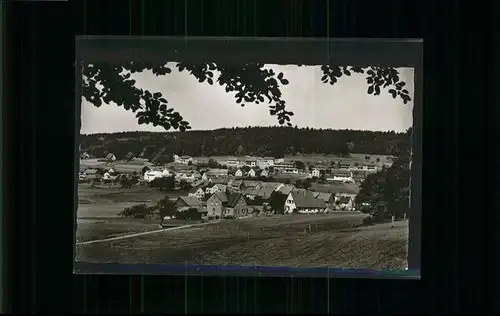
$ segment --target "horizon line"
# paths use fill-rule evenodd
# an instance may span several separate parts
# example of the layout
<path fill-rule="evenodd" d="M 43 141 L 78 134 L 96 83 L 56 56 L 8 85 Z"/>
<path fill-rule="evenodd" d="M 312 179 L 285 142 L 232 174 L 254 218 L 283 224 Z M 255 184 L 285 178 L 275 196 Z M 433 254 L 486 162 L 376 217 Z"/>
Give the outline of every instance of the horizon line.
<path fill-rule="evenodd" d="M 383 130 L 370 130 L 354 129 L 344 128 L 340 129 L 328 128 L 302 127 L 296 126 L 236 126 L 232 127 L 223 127 L 212 129 L 191 129 L 184 131 L 177 130 L 169 131 L 155 131 L 135 130 L 108 132 L 82 133 L 80 133 L 80 136 L 87 136 L 103 134 L 108 134 L 131 133 L 152 133 L 156 134 L 173 133 L 201 132 L 206 132 L 222 130 L 227 129 L 238 129 L 261 128 L 282 128 L 299 129 L 303 130 L 305 129 L 316 130 L 339 131 L 346 131 L 367 132 L 394 133 L 399 134 L 403 134 L 407 131 Z M 408 127 L 411 128 L 412 126 Z"/>

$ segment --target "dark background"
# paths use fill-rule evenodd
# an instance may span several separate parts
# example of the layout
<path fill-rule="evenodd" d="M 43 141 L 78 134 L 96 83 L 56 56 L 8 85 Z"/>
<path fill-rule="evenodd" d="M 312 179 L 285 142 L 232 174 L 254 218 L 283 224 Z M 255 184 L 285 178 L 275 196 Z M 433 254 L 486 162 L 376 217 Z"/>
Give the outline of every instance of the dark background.
<path fill-rule="evenodd" d="M 500 244 L 494 242 L 493 194 L 495 180 L 491 162 L 495 156 L 491 151 L 497 135 L 494 125 L 497 111 L 493 106 L 495 87 L 491 82 L 500 70 L 493 60 L 499 51 L 493 44 L 494 31 L 499 27 L 492 24 L 499 5 L 497 1 L 340 1 L 245 1 L 241 0 L 185 1 L 120 1 L 91 0 L 62 2 L 40 1 L 8 3 L 7 61 L 6 114 L 3 134 L 9 146 L 4 151 L 4 166 L 8 183 L 4 187 L 4 208 L 7 212 L 8 243 L 7 290 L 7 309 L 19 312 L 161 312 L 165 313 L 204 312 L 301 312 L 305 313 L 400 312 L 487 312 L 498 308 L 498 289 L 493 252 Z M 74 35 L 148 35 L 338 37 L 424 38 L 424 147 L 422 261 L 422 281 L 273 278 L 72 276 L 73 220 L 73 162 L 74 130 L 72 114 L 74 110 Z"/>

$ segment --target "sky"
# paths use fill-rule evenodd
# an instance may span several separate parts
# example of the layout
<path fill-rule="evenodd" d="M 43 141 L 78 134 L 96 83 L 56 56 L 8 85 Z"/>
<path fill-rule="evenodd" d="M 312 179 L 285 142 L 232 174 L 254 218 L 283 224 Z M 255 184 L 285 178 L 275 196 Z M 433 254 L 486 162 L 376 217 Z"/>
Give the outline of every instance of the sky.
<path fill-rule="evenodd" d="M 400 98 L 394 98 L 384 89 L 379 96 L 367 95 L 366 74 L 353 74 L 349 77 L 344 75 L 335 85 L 325 84 L 320 81 L 322 74 L 320 66 L 272 65 L 270 64 L 265 67 L 274 69 L 276 73 L 283 72 L 290 83 L 280 88 L 288 110 L 296 113 L 291 118 L 291 125 L 301 127 L 384 131 L 403 132 L 412 125 L 412 117 L 414 82 L 414 68 L 398 68 L 400 79 L 406 82 L 412 101 L 405 105 Z M 217 84 L 199 83 L 195 77 L 186 72 L 178 72 L 173 63 L 168 63 L 173 73 L 157 77 L 148 70 L 130 76 L 137 81 L 135 86 L 153 92 L 161 92 L 168 101 L 169 106 L 178 111 L 194 130 L 208 130 L 226 127 L 271 126 L 278 125 L 277 117 L 269 115 L 268 103 L 248 104 L 244 107 L 237 104 L 233 93 L 226 93 L 224 87 Z M 139 125 L 133 113 L 113 104 L 104 104 L 98 108 L 89 103 L 82 96 L 81 125 L 81 134 L 108 133 L 128 131 L 142 131 L 165 132 L 163 128 L 150 125 Z"/>

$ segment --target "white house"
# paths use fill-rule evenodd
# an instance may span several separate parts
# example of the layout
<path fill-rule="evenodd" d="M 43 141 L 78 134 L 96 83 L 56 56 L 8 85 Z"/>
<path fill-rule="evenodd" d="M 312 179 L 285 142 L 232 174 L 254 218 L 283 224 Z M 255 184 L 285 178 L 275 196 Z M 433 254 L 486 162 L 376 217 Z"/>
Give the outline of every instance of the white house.
<path fill-rule="evenodd" d="M 163 177 L 163 172 L 154 170 L 148 170 L 150 171 L 146 171 L 144 175 L 144 180 L 148 182 L 150 182 L 157 178 L 159 178 Z"/>
<path fill-rule="evenodd" d="M 205 191 L 206 194 L 213 194 L 217 192 L 226 192 L 227 188 L 227 186 L 222 184 L 213 184 L 215 185 L 206 188 Z"/>
<path fill-rule="evenodd" d="M 205 181 L 209 179 L 206 172 L 204 173 L 203 174 L 201 178 L 202 180 L 206 180 Z"/>
<path fill-rule="evenodd" d="M 269 175 L 269 173 L 265 168 L 260 174 L 261 177 L 268 177 Z"/>
<path fill-rule="evenodd" d="M 103 175 L 102 179 L 105 180 L 112 180 L 113 178 L 110 174 L 109 172 L 105 172 Z"/>
<path fill-rule="evenodd" d="M 245 165 L 251 167 L 255 167 L 257 164 L 257 158 L 248 156 L 246 157 L 245 158 Z"/>
<path fill-rule="evenodd" d="M 269 167 L 274 166 L 274 158 L 270 157 L 263 157 L 257 159 L 257 166 L 262 169 L 265 169 Z"/>
<path fill-rule="evenodd" d="M 250 169 L 248 173 L 248 176 L 251 177 L 255 177 L 256 175 L 255 170 L 254 169 Z"/>
<path fill-rule="evenodd" d="M 312 177 L 316 177 L 319 178 L 320 176 L 320 170 L 318 169 L 313 169 L 311 175 L 312 173 Z"/>
<path fill-rule="evenodd" d="M 285 162 L 284 161 L 284 158 L 275 158 L 274 160 L 274 164 L 281 163 Z"/>
<path fill-rule="evenodd" d="M 112 153 L 109 153 L 105 158 L 105 160 L 110 161 L 115 161 L 117 160 L 116 156 Z"/>
<path fill-rule="evenodd" d="M 91 158 L 89 154 L 87 152 L 83 152 L 85 153 L 82 153 L 80 159 L 85 160 L 85 159 L 89 159 Z"/>
<path fill-rule="evenodd" d="M 294 190 L 289 193 L 285 202 L 284 208 L 284 212 L 288 214 L 295 212 L 305 214 L 325 212 L 327 208 L 325 201 L 321 199 L 316 199 L 313 193 L 309 191 L 304 190 L 298 191 L 299 190 Z"/>
<path fill-rule="evenodd" d="M 235 177 L 242 177 L 243 175 L 243 173 L 241 169 L 238 169 L 235 173 Z"/>
<path fill-rule="evenodd" d="M 205 190 L 204 192 L 203 188 L 199 187 L 200 188 L 194 188 L 189 192 L 188 196 L 194 196 L 201 200 L 205 197 Z"/>
<path fill-rule="evenodd" d="M 170 171 L 171 170 L 165 169 L 163 169 L 162 173 L 164 177 L 169 177 L 173 175 Z"/>
<path fill-rule="evenodd" d="M 239 168 L 243 165 L 242 164 L 238 159 L 228 159 L 225 163 L 226 166 L 232 168 Z"/>
<path fill-rule="evenodd" d="M 331 176 L 327 177 L 326 181 L 334 181 L 341 182 L 350 183 L 354 182 L 353 175 L 353 173 L 349 171 L 343 171 L 339 170 L 332 173 Z"/>
<path fill-rule="evenodd" d="M 186 164 L 193 163 L 193 158 L 189 156 L 182 156 L 174 155 L 173 154 L 174 162 L 182 164 Z"/>

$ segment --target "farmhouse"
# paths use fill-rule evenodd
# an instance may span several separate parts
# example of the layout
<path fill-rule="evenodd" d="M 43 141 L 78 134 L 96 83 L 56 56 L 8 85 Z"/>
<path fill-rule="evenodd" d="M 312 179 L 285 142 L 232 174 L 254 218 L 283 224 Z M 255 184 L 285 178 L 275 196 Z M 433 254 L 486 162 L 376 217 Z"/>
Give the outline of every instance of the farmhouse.
<path fill-rule="evenodd" d="M 250 169 L 248 173 L 248 176 L 251 177 L 255 177 L 256 175 L 256 173 L 254 169 Z"/>
<path fill-rule="evenodd" d="M 203 211 L 203 207 L 200 200 L 197 197 L 193 196 L 181 196 L 176 200 L 175 204 L 175 208 L 179 211 L 180 209 L 189 208 L 195 208 Z"/>
<path fill-rule="evenodd" d="M 182 164 L 186 164 L 193 163 L 193 158 L 190 156 L 183 156 L 173 155 L 174 161 L 176 163 Z"/>
<path fill-rule="evenodd" d="M 285 201 L 285 207 L 284 211 L 289 214 L 294 212 L 303 213 L 314 213 L 325 212 L 327 208 L 326 204 L 323 200 L 315 198 L 313 193 L 309 191 L 297 191 L 295 190 L 290 193 Z"/>
<path fill-rule="evenodd" d="M 244 198 L 242 194 L 236 193 L 232 194 L 228 194 L 220 192 L 217 192 L 210 197 L 207 201 L 207 215 L 209 218 L 213 218 L 240 217 L 247 215 L 247 205 Z"/>

